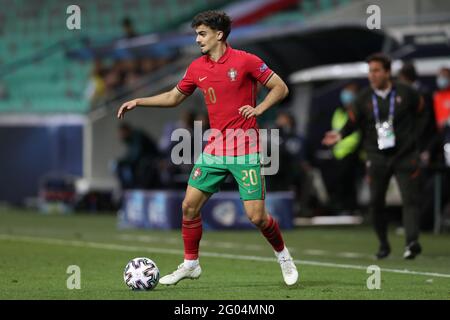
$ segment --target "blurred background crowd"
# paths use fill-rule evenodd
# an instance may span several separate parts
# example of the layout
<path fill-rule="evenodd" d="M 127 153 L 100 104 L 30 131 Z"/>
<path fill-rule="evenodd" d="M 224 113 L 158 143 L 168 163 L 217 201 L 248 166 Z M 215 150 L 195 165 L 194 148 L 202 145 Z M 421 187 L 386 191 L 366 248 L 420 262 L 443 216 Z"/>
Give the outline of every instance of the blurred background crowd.
<path fill-rule="evenodd" d="M 131 98 L 151 95 L 173 87 L 182 76 L 187 64 L 199 55 L 189 23 L 195 13 L 208 9 L 221 9 L 230 14 L 234 22 L 229 42 L 233 47 L 257 54 L 288 83 L 291 93 L 288 99 L 259 118 L 260 128 L 280 129 L 280 169 L 277 175 L 267 176 L 268 191 L 291 190 L 295 192 L 295 213 L 298 218 L 325 215 L 362 215 L 368 202 L 365 151 L 361 148 L 362 132 L 356 132 L 332 147 L 323 146 L 321 139 L 327 130 L 340 130 L 348 120 L 348 111 L 362 89 L 368 85 L 365 58 L 374 52 L 383 52 L 392 58 L 392 79 L 410 85 L 423 96 L 425 112 L 422 120 L 426 129 L 417 139 L 423 173 L 421 177 L 421 228 L 431 230 L 436 207 L 444 217 L 450 215 L 449 185 L 450 145 L 450 8 L 447 1 L 404 0 L 400 1 L 304 0 L 222 1 L 218 0 L 162 1 L 157 0 L 95 1 L 78 1 L 82 16 L 81 30 L 69 30 L 57 23 L 65 13 L 66 2 L 45 0 L 31 2 L 0 0 L 2 6 L 12 10 L 0 12 L 0 33 L 2 37 L 0 91 L 0 145 L 7 156 L 0 167 L 3 176 L 0 197 L 1 202 L 32 206 L 34 196 L 78 200 L 80 209 L 115 209 L 121 202 L 113 195 L 127 189 L 184 190 L 191 165 L 174 165 L 171 159 L 173 129 L 182 128 L 193 131 L 195 121 L 202 121 L 203 131 L 208 128 L 207 114 L 200 94 L 195 94 L 186 105 L 172 111 L 145 110 L 120 123 L 113 117 L 121 103 Z M 381 30 L 368 29 L 366 7 L 376 3 L 381 9 Z M 394 180 L 388 192 L 388 204 L 398 207 L 401 200 Z M 237 187 L 232 179 L 227 179 L 223 190 L 233 190 Z M 31 165 L 23 159 L 35 158 Z M 64 196 L 52 190 L 65 190 Z M 258 100 L 266 93 L 262 88 Z"/>

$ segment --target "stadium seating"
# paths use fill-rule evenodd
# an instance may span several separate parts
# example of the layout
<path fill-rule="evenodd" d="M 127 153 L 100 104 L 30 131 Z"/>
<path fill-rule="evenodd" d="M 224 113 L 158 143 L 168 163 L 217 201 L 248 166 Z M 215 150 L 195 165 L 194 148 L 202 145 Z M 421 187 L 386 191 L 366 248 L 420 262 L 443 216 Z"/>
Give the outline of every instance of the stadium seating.
<path fill-rule="evenodd" d="M 299 10 L 282 12 L 272 15 L 266 18 L 262 23 L 267 24 L 276 24 L 294 22 L 298 23 L 303 22 L 309 17 L 329 11 L 339 6 L 344 5 L 348 3 L 353 0 L 302 0 L 299 4 Z"/>
<path fill-rule="evenodd" d="M 2 39 L 0 46 L 0 83 L 7 91 L 6 97 L 0 98 L 0 112 L 29 113 L 42 113 L 57 112 L 84 113 L 89 110 L 89 104 L 84 95 L 92 64 L 69 60 L 65 56 L 65 48 L 62 41 L 71 46 L 81 45 L 79 40 L 86 36 L 92 39 L 115 39 L 122 36 L 121 20 L 125 17 L 131 17 L 136 30 L 140 34 L 172 28 L 191 18 L 195 12 L 208 8 L 212 8 L 225 4 L 224 0 L 112 0 L 100 0 L 96 1 L 80 0 L 76 2 L 81 10 L 81 30 L 67 30 L 66 20 L 69 16 L 66 12 L 67 7 L 74 3 L 67 0 L 2 0 L 2 7 L 9 9 L 0 11 L 0 35 Z"/>
<path fill-rule="evenodd" d="M 6 89 L 7 95 L 0 99 L 0 112 L 37 113 L 59 112 L 84 113 L 89 110 L 89 103 L 84 93 L 87 87 L 91 63 L 83 63 L 65 58 L 65 47 L 81 46 L 81 39 L 88 37 L 95 40 L 107 40 L 119 38 L 122 34 L 121 22 L 124 17 L 130 17 L 134 23 L 134 27 L 139 34 L 171 29 L 190 19 L 196 12 L 209 8 L 219 7 L 230 1 L 218 0 L 101 0 L 96 1 L 80 0 L 76 2 L 81 10 L 81 30 L 70 30 L 66 29 L 67 7 L 73 3 L 67 0 L 37 0 L 33 1 L 19 0 L 2 0 L 2 4 L 9 10 L 0 12 L 0 33 L 2 40 L 0 47 L 0 85 Z M 278 23 L 294 21 L 303 21 L 306 17 L 332 9 L 335 5 L 346 4 L 349 0 L 305 0 L 300 2 L 299 10 L 285 12 L 274 15 L 264 20 L 263 23 Z"/>

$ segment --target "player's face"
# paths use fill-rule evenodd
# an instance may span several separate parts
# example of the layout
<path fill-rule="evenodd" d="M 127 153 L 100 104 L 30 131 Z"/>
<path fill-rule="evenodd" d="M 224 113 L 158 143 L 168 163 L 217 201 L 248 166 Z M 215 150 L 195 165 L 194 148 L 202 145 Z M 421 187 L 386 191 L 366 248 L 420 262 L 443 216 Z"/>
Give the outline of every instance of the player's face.
<path fill-rule="evenodd" d="M 219 44 L 220 40 L 220 39 L 223 34 L 221 31 L 217 31 L 210 28 L 204 25 L 199 25 L 195 30 L 197 34 L 196 41 L 199 46 L 200 46 L 202 54 L 207 54 L 212 50 Z"/>
<path fill-rule="evenodd" d="M 384 89 L 387 87 L 390 77 L 390 71 L 385 70 L 383 67 L 382 63 L 377 61 L 373 61 L 369 63 L 369 69 L 368 78 L 370 83 L 373 88 L 378 89 Z"/>

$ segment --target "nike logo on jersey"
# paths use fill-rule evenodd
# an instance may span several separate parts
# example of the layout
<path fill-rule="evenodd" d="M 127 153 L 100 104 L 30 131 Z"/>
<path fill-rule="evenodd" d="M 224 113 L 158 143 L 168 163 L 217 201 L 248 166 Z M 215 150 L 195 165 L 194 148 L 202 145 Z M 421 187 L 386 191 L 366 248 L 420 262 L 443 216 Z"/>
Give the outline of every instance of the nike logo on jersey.
<path fill-rule="evenodd" d="M 199 77 L 199 81 L 201 82 L 207 78 L 207 76 L 206 76 L 202 78 Z"/>
<path fill-rule="evenodd" d="M 258 191 L 258 189 L 254 190 L 251 190 L 253 191 L 248 190 L 248 194 L 251 194 Z"/>

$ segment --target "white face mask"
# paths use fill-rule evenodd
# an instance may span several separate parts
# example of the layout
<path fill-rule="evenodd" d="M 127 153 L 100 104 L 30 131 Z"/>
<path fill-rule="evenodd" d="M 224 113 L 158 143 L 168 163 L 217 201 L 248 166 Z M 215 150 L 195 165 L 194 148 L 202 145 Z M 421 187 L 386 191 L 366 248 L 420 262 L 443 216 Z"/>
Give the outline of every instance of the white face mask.
<path fill-rule="evenodd" d="M 450 84 L 449 78 L 445 77 L 446 76 L 439 75 L 436 80 L 437 87 L 442 90 L 448 88 Z"/>

